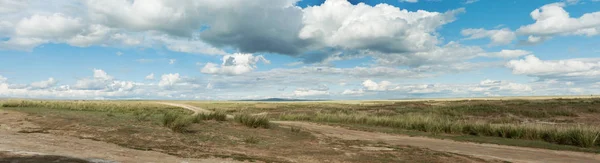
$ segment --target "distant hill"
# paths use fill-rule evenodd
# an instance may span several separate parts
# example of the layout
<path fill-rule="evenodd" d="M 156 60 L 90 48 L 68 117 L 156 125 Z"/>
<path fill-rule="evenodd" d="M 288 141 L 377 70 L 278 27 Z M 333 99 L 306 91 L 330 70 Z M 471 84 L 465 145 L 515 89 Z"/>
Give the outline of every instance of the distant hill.
<path fill-rule="evenodd" d="M 307 99 L 296 99 L 280 98 L 268 98 L 266 99 L 254 99 L 238 100 L 235 101 L 327 101 L 329 100 L 323 100 Z"/>

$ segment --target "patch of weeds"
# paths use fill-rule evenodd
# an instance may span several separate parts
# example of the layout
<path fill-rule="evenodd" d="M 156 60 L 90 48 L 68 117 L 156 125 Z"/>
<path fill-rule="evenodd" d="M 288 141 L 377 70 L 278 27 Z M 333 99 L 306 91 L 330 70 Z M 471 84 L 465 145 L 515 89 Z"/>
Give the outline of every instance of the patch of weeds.
<path fill-rule="evenodd" d="M 167 127 L 171 125 L 176 119 L 182 115 L 172 112 L 168 112 L 163 115 L 163 117 L 162 122 L 163 126 Z"/>
<path fill-rule="evenodd" d="M 200 113 L 196 115 L 194 115 L 194 119 L 193 121 L 194 123 L 198 123 L 204 120 L 211 120 L 222 121 L 226 121 L 226 114 L 222 112 L 213 112 L 209 113 Z"/>
<path fill-rule="evenodd" d="M 193 118 L 188 116 L 179 116 L 173 123 L 168 126 L 172 131 L 180 133 L 185 133 L 189 131 L 187 127 L 193 123 Z"/>
<path fill-rule="evenodd" d="M 246 114 L 239 114 L 241 115 L 236 115 L 234 118 L 235 121 L 249 127 L 256 128 L 260 127 L 264 128 L 268 128 L 270 127 L 270 123 L 267 117 L 265 116 L 253 116 Z"/>

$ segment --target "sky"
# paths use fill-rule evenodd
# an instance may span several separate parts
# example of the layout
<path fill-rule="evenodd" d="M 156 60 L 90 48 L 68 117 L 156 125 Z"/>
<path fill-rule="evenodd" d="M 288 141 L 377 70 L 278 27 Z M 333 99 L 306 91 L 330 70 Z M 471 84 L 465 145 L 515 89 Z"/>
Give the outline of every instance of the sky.
<path fill-rule="evenodd" d="M 323 0 L 59 0 L 53 1 L 31 0 L 0 0 L 0 98 L 87 99 L 161 99 L 184 100 L 230 100 L 276 98 L 350 100 L 513 96 L 600 95 L 600 0 Z"/>

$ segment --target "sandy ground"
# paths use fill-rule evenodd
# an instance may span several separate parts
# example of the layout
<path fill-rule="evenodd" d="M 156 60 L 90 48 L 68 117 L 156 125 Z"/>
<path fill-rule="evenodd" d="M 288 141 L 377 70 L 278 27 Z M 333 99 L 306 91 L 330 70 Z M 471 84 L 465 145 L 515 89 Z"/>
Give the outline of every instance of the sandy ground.
<path fill-rule="evenodd" d="M 231 163 L 238 162 L 233 160 L 216 158 L 204 159 L 195 159 L 181 158 L 158 152 L 137 150 L 123 147 L 113 144 L 97 141 L 65 136 L 60 136 L 42 133 L 22 133 L 23 131 L 34 132 L 40 128 L 24 120 L 26 116 L 24 113 L 0 110 L 0 162 L 8 161 L 10 162 L 15 161 L 15 157 L 20 158 L 36 156 L 46 156 L 52 155 L 59 156 L 65 156 L 73 158 L 77 158 L 91 162 L 120 162 L 133 163 L 140 162 L 149 163 L 154 162 L 158 163 L 169 162 L 177 163 L 175 162 L 220 163 Z M 34 162 L 47 162 L 51 160 L 38 160 L 45 158 L 39 157 Z"/>
<path fill-rule="evenodd" d="M 489 144 L 482 144 L 444 140 L 420 137 L 412 137 L 401 135 L 394 135 L 382 133 L 351 130 L 343 128 L 305 122 L 273 121 L 274 123 L 285 125 L 301 127 L 310 131 L 318 133 L 324 136 L 333 137 L 348 140 L 357 140 L 378 141 L 393 145 L 405 145 L 417 147 L 426 148 L 437 151 L 448 152 L 466 155 L 489 160 L 504 160 L 512 162 L 543 163 L 563 163 L 567 162 L 588 163 L 596 163 L 600 162 L 600 154 L 596 154 L 565 151 L 557 151 L 542 149 L 529 148 L 509 146 Z M 211 112 L 198 107 L 183 104 L 163 103 L 192 110 L 195 112 Z"/>

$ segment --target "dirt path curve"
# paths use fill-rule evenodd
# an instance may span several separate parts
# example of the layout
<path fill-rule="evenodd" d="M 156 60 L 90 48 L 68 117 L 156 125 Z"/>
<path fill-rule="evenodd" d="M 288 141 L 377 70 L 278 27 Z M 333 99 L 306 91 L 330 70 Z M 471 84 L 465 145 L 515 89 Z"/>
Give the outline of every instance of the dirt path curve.
<path fill-rule="evenodd" d="M 326 136 L 350 140 L 362 140 L 379 141 L 394 145 L 406 145 L 431 149 L 431 150 L 449 152 L 473 156 L 484 159 L 496 159 L 514 162 L 549 163 L 600 163 L 600 155 L 596 154 L 564 151 L 558 151 L 542 149 L 529 148 L 489 144 L 482 144 L 436 139 L 421 137 L 412 137 L 400 135 L 394 135 L 382 133 L 359 131 L 337 127 L 305 122 L 275 121 L 274 123 L 286 125 L 302 127 L 308 130 L 322 134 Z"/>
<path fill-rule="evenodd" d="M 379 141 L 394 145 L 406 145 L 431 149 L 437 151 L 449 152 L 467 155 L 489 160 L 496 159 L 514 162 L 541 163 L 565 163 L 569 162 L 574 163 L 600 163 L 600 154 L 584 153 L 579 152 L 561 151 L 520 147 L 509 146 L 490 144 L 482 144 L 436 139 L 421 137 L 412 137 L 401 135 L 394 135 L 382 133 L 351 130 L 343 128 L 306 122 L 276 121 L 271 122 L 284 125 L 301 127 L 310 131 L 318 133 L 326 136 L 350 140 L 358 140 Z M 205 110 L 198 107 L 182 104 L 162 103 L 169 104 L 192 110 Z"/>
<path fill-rule="evenodd" d="M 190 110 L 194 112 L 194 114 L 205 113 L 210 113 L 213 111 L 207 110 L 202 108 L 189 105 L 176 103 L 162 102 L 157 102 L 155 103 L 166 105 L 177 107 L 178 107 Z"/>
<path fill-rule="evenodd" d="M 89 162 L 111 163 L 115 162 L 134 163 L 149 163 L 153 162 L 158 163 L 167 162 L 180 163 L 178 162 L 203 163 L 230 163 L 239 162 L 229 159 L 212 158 L 206 159 L 200 159 L 182 158 L 158 152 L 137 150 L 123 147 L 114 144 L 86 139 L 81 139 L 74 137 L 40 133 L 21 133 L 24 131 L 32 131 L 39 130 L 38 126 L 26 120 L 27 115 L 19 112 L 0 110 L 0 162 L 7 161 L 11 162 L 29 158 L 31 163 L 31 159 L 36 158 L 33 162 L 47 162 L 50 160 L 45 160 L 39 157 L 48 156 L 63 156 L 66 158 L 75 158 L 85 160 Z"/>

